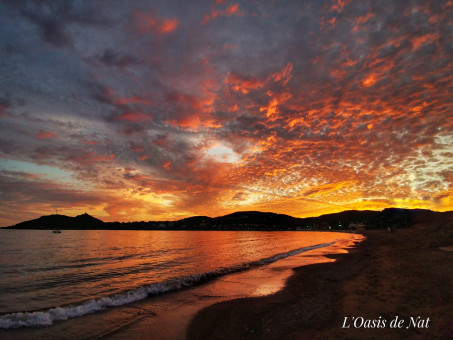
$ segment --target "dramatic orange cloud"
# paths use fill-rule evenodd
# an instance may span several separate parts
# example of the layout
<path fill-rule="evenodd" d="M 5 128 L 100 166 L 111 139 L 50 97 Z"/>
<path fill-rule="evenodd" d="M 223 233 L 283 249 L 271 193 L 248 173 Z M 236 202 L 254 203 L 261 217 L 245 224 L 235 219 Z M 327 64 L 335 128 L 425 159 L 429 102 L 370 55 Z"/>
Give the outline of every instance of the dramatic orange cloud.
<path fill-rule="evenodd" d="M 141 121 L 152 118 L 152 116 L 143 114 L 144 113 L 138 112 L 130 112 L 126 113 L 123 113 L 115 117 L 114 119 L 120 121 L 140 122 Z"/>
<path fill-rule="evenodd" d="M 0 67 L 6 81 L 0 84 L 0 205 L 0 224 L 4 225 L 54 211 L 91 213 L 105 220 L 171 220 L 196 215 L 218 216 L 240 210 L 271 211 L 299 216 L 311 216 L 351 209 L 381 209 L 389 207 L 424 208 L 442 211 L 453 209 L 453 119 L 451 99 L 452 72 L 450 21 L 452 1 L 309 1 L 236 2 L 225 0 L 202 3 L 181 2 L 176 6 L 166 2 L 113 3 L 108 6 L 79 4 L 87 17 L 59 15 L 58 10 L 35 3 L 33 21 L 12 5 L 5 4 L 15 21 L 3 19 L 2 38 L 6 48 Z M 45 25 L 49 17 L 50 10 L 55 21 L 52 29 Z M 40 58 L 36 58 L 35 46 L 40 46 Z"/>
<path fill-rule="evenodd" d="M 261 80 L 252 78 L 244 78 L 240 76 L 232 74 L 228 74 L 227 78 L 225 79 L 225 83 L 230 86 L 232 90 L 237 92 L 241 92 L 244 94 L 246 94 L 253 90 L 264 87 L 264 83 Z"/>
<path fill-rule="evenodd" d="M 245 14 L 241 9 L 240 9 L 238 4 L 231 4 L 222 10 L 218 10 L 213 8 L 210 13 L 206 14 L 203 16 L 202 25 L 205 25 L 210 21 L 219 17 L 223 17 L 226 16 L 226 17 L 235 15 L 237 16 L 241 16 Z M 216 2 L 219 6 L 225 2 Z"/>
<path fill-rule="evenodd" d="M 147 15 L 142 13 L 137 13 L 136 18 L 137 16 L 137 27 L 140 33 L 155 32 L 162 34 L 166 34 L 171 33 L 177 30 L 179 22 L 176 17 L 172 18 L 159 18 L 152 14 Z"/>
<path fill-rule="evenodd" d="M 58 134 L 52 131 L 48 131 L 42 130 L 36 135 L 36 138 L 41 139 L 52 139 L 58 137 Z"/>
<path fill-rule="evenodd" d="M 174 18 L 170 19 L 164 19 L 161 24 L 159 28 L 159 31 L 162 33 L 168 33 L 172 32 L 176 30 L 178 26 L 178 20 L 177 18 Z"/>

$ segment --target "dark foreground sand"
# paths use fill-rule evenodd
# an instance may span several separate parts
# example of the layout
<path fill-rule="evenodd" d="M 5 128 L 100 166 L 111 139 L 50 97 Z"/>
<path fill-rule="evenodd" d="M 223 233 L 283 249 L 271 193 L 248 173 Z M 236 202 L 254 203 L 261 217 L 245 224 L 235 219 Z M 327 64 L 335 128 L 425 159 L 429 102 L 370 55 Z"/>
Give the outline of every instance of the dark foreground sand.
<path fill-rule="evenodd" d="M 399 229 L 392 233 L 376 230 L 364 232 L 367 239 L 349 253 L 335 256 L 338 261 L 295 268 L 295 274 L 288 279 L 286 288 L 272 295 L 255 298 L 248 298 L 222 302 L 201 310 L 192 321 L 187 331 L 188 339 L 378 339 L 453 339 L 453 223 L 450 218 L 420 223 L 408 229 Z M 381 328 L 365 328 L 365 320 L 377 320 Z M 390 323 L 396 318 L 404 320 L 400 328 L 391 328 Z M 408 327 L 411 316 L 417 321 L 417 327 Z M 342 328 L 346 316 L 350 328 Z M 362 317 L 356 321 L 356 328 L 350 317 Z"/>

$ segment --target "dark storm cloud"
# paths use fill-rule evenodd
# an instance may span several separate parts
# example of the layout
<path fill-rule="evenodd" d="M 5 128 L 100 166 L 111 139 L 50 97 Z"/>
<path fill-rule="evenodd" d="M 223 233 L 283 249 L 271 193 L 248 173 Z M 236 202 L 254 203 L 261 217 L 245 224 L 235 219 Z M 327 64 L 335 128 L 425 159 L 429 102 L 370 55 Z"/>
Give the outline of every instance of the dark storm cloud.
<path fill-rule="evenodd" d="M 72 40 L 68 34 L 64 30 L 64 24 L 61 22 L 54 19 L 59 13 L 52 13 L 48 16 L 37 15 L 33 10 L 31 11 L 23 11 L 23 15 L 28 18 L 34 23 L 37 24 L 41 32 L 42 37 L 44 41 L 51 43 L 59 47 L 67 46 L 72 44 Z"/>
<path fill-rule="evenodd" d="M 100 15 L 89 5 L 85 7 L 78 6 L 76 1 L 18 1 L 13 6 L 17 7 L 22 15 L 37 26 L 43 41 L 50 43 L 58 47 L 73 46 L 73 40 L 67 26 L 74 23 L 84 25 L 89 25 L 106 24 L 107 20 Z"/>
<path fill-rule="evenodd" d="M 9 99 L 7 98 L 0 98 L 0 118 L 6 115 L 8 108 L 10 108 L 11 104 Z"/>
<path fill-rule="evenodd" d="M 135 64 L 139 61 L 138 60 L 135 56 L 131 55 L 122 55 L 118 53 L 118 52 L 111 49 L 107 49 L 103 51 L 103 52 L 99 57 L 98 59 L 102 62 L 106 64 L 108 66 L 117 66 L 122 67 L 130 65 Z"/>

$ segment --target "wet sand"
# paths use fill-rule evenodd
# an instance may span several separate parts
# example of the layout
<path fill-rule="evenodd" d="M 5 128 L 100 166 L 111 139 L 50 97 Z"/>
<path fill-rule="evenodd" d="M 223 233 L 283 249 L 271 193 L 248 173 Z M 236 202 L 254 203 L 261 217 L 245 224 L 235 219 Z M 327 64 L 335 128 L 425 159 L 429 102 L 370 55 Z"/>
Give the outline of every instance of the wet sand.
<path fill-rule="evenodd" d="M 449 251 L 453 244 L 453 224 L 451 220 L 442 220 L 416 225 L 407 229 L 399 229 L 391 234 L 381 230 L 365 231 L 366 240 L 346 254 L 330 256 L 335 262 L 296 267 L 293 275 L 287 280 L 285 288 L 274 294 L 262 297 L 239 299 L 217 303 L 200 311 L 188 326 L 187 335 L 189 339 L 380 339 L 442 339 L 453 338 L 453 252 Z M 392 328 L 390 323 L 396 318 L 403 321 L 400 326 Z M 381 328 L 365 328 L 374 324 L 364 320 L 376 320 L 374 325 Z M 408 327 L 412 316 L 417 323 Z M 352 317 L 359 318 L 353 326 Z"/>

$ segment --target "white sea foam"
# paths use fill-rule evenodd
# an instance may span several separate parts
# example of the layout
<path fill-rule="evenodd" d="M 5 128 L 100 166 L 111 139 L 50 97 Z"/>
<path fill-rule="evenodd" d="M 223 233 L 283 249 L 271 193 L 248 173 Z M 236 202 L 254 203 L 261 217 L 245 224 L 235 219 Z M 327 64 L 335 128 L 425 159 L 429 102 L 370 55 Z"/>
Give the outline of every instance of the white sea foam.
<path fill-rule="evenodd" d="M 5 329 L 12 328 L 27 327 L 48 326 L 57 321 L 61 321 L 95 312 L 109 308 L 123 305 L 144 299 L 150 296 L 177 290 L 212 280 L 219 277 L 230 274 L 246 270 L 251 268 L 269 264 L 278 260 L 310 250 L 330 246 L 336 242 L 332 242 L 306 247 L 300 248 L 287 252 L 274 255 L 274 256 L 228 268 L 224 268 L 204 273 L 185 276 L 172 280 L 143 286 L 136 289 L 96 299 L 88 300 L 76 305 L 72 305 L 57 307 L 42 311 L 13 313 L 0 316 L 0 327 Z"/>

